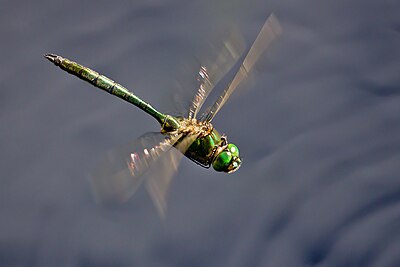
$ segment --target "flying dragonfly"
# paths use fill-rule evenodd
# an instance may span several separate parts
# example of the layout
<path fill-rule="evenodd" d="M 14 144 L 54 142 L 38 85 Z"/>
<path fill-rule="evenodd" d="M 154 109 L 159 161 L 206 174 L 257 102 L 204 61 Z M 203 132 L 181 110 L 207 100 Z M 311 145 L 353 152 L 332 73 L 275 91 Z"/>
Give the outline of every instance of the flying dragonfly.
<path fill-rule="evenodd" d="M 124 147 L 121 151 L 109 153 L 98 169 L 92 176 L 92 183 L 95 194 L 99 200 L 115 199 L 119 201 L 126 201 L 135 193 L 140 184 L 144 181 L 152 199 L 162 217 L 166 213 L 166 194 L 171 180 L 176 172 L 181 159 L 185 156 L 201 166 L 207 168 L 213 167 L 214 171 L 229 173 L 237 171 L 242 163 L 237 145 L 229 143 L 226 136 L 220 134 L 212 125 L 212 120 L 241 82 L 247 76 L 256 62 L 268 46 L 281 32 L 280 24 L 275 16 L 271 14 L 266 21 L 258 35 L 244 57 L 243 50 L 229 41 L 225 42 L 219 54 L 214 63 L 208 66 L 201 66 L 198 75 L 199 86 L 186 114 L 179 116 L 162 113 L 119 84 L 95 71 L 55 54 L 45 54 L 47 59 L 63 70 L 84 80 L 99 88 L 136 106 L 157 120 L 161 127 L 160 132 L 144 134 L 131 144 Z M 204 102 L 216 85 L 237 62 L 241 58 L 240 66 L 230 82 L 217 99 L 214 104 L 207 108 L 202 109 Z M 201 115 L 200 110 L 205 110 Z"/>

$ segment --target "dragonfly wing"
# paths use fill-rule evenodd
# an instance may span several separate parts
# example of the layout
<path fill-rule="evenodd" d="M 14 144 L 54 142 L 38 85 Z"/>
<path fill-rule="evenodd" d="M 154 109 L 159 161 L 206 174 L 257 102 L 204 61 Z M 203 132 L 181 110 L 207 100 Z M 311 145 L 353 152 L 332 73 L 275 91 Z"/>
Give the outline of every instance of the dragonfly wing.
<path fill-rule="evenodd" d="M 151 167 L 148 173 L 146 173 L 146 186 L 149 193 L 155 205 L 160 216 L 163 218 L 165 217 L 166 209 L 166 199 L 168 191 L 172 178 L 177 170 L 180 163 L 183 157 L 185 152 L 193 142 L 199 135 L 189 135 L 179 141 L 175 146 L 176 149 L 171 149 L 167 152 L 165 156 L 158 158 L 155 165 L 153 165 L 158 167 L 156 168 Z"/>
<path fill-rule="evenodd" d="M 235 75 L 231 82 L 223 92 L 208 112 L 203 119 L 210 122 L 225 103 L 230 96 L 238 86 L 244 78 L 246 78 L 254 65 L 261 55 L 275 38 L 282 32 L 281 27 L 279 22 L 273 13 L 271 14 L 263 26 L 261 30 L 256 39 L 249 50 L 242 63 L 238 71 Z"/>
<path fill-rule="evenodd" d="M 101 202 L 125 202 L 134 194 L 142 182 L 146 174 L 152 166 L 156 163 L 158 159 L 167 155 L 170 150 L 176 150 L 171 146 L 183 135 L 177 135 L 171 136 L 158 133 L 146 133 L 131 143 L 107 154 L 105 158 L 101 161 L 98 168 L 92 173 L 91 178 L 92 189 L 97 200 Z"/>
<path fill-rule="evenodd" d="M 198 79 L 199 84 L 198 89 L 190 106 L 189 111 L 189 118 L 195 118 L 208 96 L 215 86 L 227 73 L 234 65 L 243 53 L 245 47 L 244 42 L 240 35 L 235 32 L 230 32 L 229 37 L 223 42 L 219 44 L 210 43 L 207 50 L 209 60 L 203 59 L 200 63 L 200 69 L 198 73 Z"/>

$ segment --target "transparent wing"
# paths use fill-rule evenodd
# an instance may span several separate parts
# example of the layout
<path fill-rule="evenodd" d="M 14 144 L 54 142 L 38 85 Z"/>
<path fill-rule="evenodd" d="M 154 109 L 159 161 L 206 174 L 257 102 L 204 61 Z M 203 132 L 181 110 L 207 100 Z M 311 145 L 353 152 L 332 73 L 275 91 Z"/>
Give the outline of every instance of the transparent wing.
<path fill-rule="evenodd" d="M 244 78 L 246 78 L 254 65 L 258 59 L 261 55 L 275 38 L 282 32 L 281 27 L 279 22 L 273 13 L 271 14 L 263 26 L 261 30 L 256 39 L 249 50 L 242 63 L 238 71 L 235 75 L 231 82 L 223 92 L 208 112 L 202 119 L 210 122 L 225 103 L 230 96 L 238 86 Z"/>
<path fill-rule="evenodd" d="M 186 52 L 186 56 L 183 56 L 181 63 L 177 64 L 176 73 L 179 73 L 171 86 L 171 90 L 167 90 L 165 103 L 168 100 L 173 103 L 168 103 L 171 113 L 185 117 L 194 118 L 202 106 L 205 100 L 215 86 L 235 64 L 244 52 L 245 46 L 243 39 L 239 33 L 233 30 L 227 31 L 225 27 L 225 31 L 218 35 L 198 40 L 196 45 L 196 49 L 191 49 L 190 52 L 186 51 L 181 52 Z"/>
<path fill-rule="evenodd" d="M 168 191 L 172 178 L 177 170 L 180 163 L 183 157 L 185 152 L 193 142 L 199 135 L 190 135 L 185 137 L 174 147 L 177 149 L 170 149 L 163 157 L 159 157 L 156 161 L 154 167 L 150 167 L 149 171 L 146 174 L 146 187 L 156 207 L 160 217 L 164 218 L 166 213 L 167 203 L 166 199 Z"/>
<path fill-rule="evenodd" d="M 160 133 L 146 133 L 130 144 L 107 154 L 107 156 L 101 163 L 91 178 L 92 188 L 96 198 L 100 202 L 124 202 L 131 198 L 141 184 L 145 181 L 147 189 L 156 207 L 159 214 L 162 218 L 165 216 L 166 208 L 166 198 L 169 186 L 173 177 L 176 172 L 185 152 L 188 148 L 199 135 L 190 135 L 183 137 L 182 134 L 171 136 L 166 136 Z"/>
<path fill-rule="evenodd" d="M 211 54 L 216 51 L 216 54 L 212 57 L 212 60 L 202 62 L 198 74 L 198 80 L 199 84 L 198 89 L 190 106 L 189 111 L 189 118 L 195 118 L 210 93 L 215 86 L 227 73 L 231 69 L 242 54 L 245 46 L 243 40 L 240 35 L 234 32 L 231 32 L 228 38 L 222 43 L 218 45 L 210 43 L 209 53 Z"/>
<path fill-rule="evenodd" d="M 170 136 L 159 133 L 146 133 L 131 143 L 107 154 L 105 158 L 101 161 L 98 168 L 91 174 L 91 182 L 93 191 L 96 198 L 99 202 L 122 202 L 126 201 L 134 194 L 144 178 L 144 174 L 149 170 L 151 166 L 155 164 L 159 158 L 164 156 L 171 150 L 173 150 L 173 145 L 182 135 Z"/>

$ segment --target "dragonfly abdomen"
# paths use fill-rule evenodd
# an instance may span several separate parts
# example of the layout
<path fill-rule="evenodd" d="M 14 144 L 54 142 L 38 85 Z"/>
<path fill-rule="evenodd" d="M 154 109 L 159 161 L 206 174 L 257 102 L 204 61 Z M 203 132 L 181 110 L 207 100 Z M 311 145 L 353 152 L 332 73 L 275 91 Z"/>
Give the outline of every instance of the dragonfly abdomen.
<path fill-rule="evenodd" d="M 179 122 L 173 117 L 162 113 L 157 110 L 149 104 L 144 101 L 135 95 L 127 89 L 121 85 L 115 82 L 109 78 L 89 68 L 83 66 L 77 63 L 57 55 L 53 54 L 48 54 L 44 56 L 52 62 L 57 66 L 71 74 L 81 79 L 90 83 L 96 87 L 103 90 L 128 102 L 138 107 L 147 113 L 155 118 L 161 125 L 163 130 L 167 130 L 169 131 L 178 129 L 180 126 Z"/>

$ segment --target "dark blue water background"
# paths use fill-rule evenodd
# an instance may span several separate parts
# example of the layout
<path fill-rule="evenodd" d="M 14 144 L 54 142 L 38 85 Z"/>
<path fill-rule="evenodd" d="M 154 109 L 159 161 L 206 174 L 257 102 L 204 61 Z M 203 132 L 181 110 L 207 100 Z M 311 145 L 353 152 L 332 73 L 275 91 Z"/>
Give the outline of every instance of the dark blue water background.
<path fill-rule="evenodd" d="M 400 266 L 400 3 L 393 0 L 317 1 L 215 1 L 143 0 L 139 1 L 64 1 L 1 1 L 0 15 L 0 266 L 274 266 Z M 213 124 L 238 145 L 244 158 L 243 168 L 230 176 L 202 169 L 185 158 L 171 187 L 167 219 L 162 222 L 143 188 L 125 205 L 110 208 L 96 205 L 91 194 L 87 176 L 99 157 L 107 151 L 132 140 L 146 132 L 158 130 L 158 125 L 146 114 L 116 98 L 104 93 L 50 65 L 41 54 L 52 52 L 71 58 L 113 78 L 156 106 L 163 107 L 185 60 L 189 63 L 194 48 L 222 25 L 234 23 L 249 44 L 272 11 L 279 19 L 285 32 L 257 67 L 254 80 L 222 109 Z"/>

